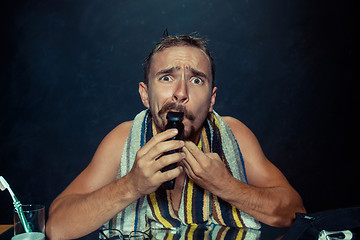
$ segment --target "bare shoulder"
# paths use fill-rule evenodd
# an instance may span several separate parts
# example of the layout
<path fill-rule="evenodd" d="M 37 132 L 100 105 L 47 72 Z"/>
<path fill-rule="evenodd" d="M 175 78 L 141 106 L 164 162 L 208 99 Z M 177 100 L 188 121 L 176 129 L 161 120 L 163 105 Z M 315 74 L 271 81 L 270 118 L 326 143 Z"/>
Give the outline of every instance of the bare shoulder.
<path fill-rule="evenodd" d="M 239 120 L 235 118 L 228 116 L 222 116 L 221 118 L 227 123 L 235 136 L 235 137 L 239 143 L 245 143 L 249 141 L 249 140 L 258 142 L 255 136 L 251 130 L 243 123 Z"/>
<path fill-rule="evenodd" d="M 129 132 L 132 125 L 132 121 L 128 121 L 120 124 L 107 134 L 98 147 L 91 161 L 88 166 L 84 169 L 59 197 L 70 194 L 75 193 L 88 193 L 96 190 L 115 180 L 120 166 L 121 158 L 123 149 Z"/>
<path fill-rule="evenodd" d="M 246 130 L 247 128 L 242 122 L 235 118 L 230 116 L 221 116 L 221 117 L 230 127 L 232 129 Z"/>
<path fill-rule="evenodd" d="M 256 137 L 250 129 L 243 123 L 235 118 L 226 116 L 228 117 L 222 117 L 223 120 L 228 124 L 234 135 L 245 158 L 245 163 L 252 163 L 259 160 L 265 160 L 266 158 L 264 155 L 260 145 Z"/>
<path fill-rule="evenodd" d="M 127 121 L 120 124 L 111 131 L 103 140 L 101 144 L 108 144 L 112 145 L 113 144 L 119 145 L 124 145 L 127 137 L 132 125 L 133 121 Z"/>
<path fill-rule="evenodd" d="M 109 164 L 113 164 L 117 165 L 120 164 L 121 157 L 123 149 L 133 121 L 127 121 L 120 124 L 116 127 L 103 139 L 98 148 L 92 160 L 92 163 L 95 163 L 99 161 L 105 161 Z"/>
<path fill-rule="evenodd" d="M 240 121 L 232 117 L 221 117 L 229 126 L 234 134 L 244 158 L 245 166 L 249 184 L 251 184 L 254 186 L 262 187 L 281 186 L 290 187 L 286 179 L 278 169 L 268 160 L 264 154 L 260 145 L 256 137 L 248 127 Z"/>

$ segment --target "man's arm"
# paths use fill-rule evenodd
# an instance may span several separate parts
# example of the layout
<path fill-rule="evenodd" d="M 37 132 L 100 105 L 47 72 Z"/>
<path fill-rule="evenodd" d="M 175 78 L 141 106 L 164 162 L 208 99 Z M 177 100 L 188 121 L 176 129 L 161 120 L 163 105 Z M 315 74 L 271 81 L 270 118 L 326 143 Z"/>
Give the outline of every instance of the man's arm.
<path fill-rule="evenodd" d="M 186 159 L 183 163 L 186 173 L 198 184 L 209 191 L 243 211 L 249 214 L 260 221 L 269 225 L 280 227 L 289 227 L 292 223 L 295 217 L 295 212 L 305 212 L 301 198 L 296 191 L 292 188 L 283 175 L 275 166 L 266 159 L 256 138 L 250 130 L 239 121 L 233 118 L 225 117 L 224 120 L 228 123 L 234 134 L 238 142 L 244 158 L 246 172 L 248 180 L 248 184 L 243 183 L 232 177 L 225 167 L 218 155 L 213 153 L 208 154 L 204 154 L 191 142 L 186 142 L 185 146 L 183 150 L 186 154 Z"/>
<path fill-rule="evenodd" d="M 100 144 L 91 162 L 88 166 L 53 202 L 49 211 L 49 218 L 46 227 L 46 232 L 50 239 L 69 239 L 78 238 L 87 234 L 95 230 L 104 223 L 115 215 L 119 211 L 136 200 L 136 196 L 129 185 L 128 177 L 122 178 L 115 182 L 117 171 L 119 167 L 123 148 L 128 133 L 131 126 L 131 121 L 121 124 L 107 135 Z"/>
<path fill-rule="evenodd" d="M 131 124 L 130 122 L 120 125 L 111 132 L 101 143 L 88 167 L 55 199 L 50 208 L 46 231 L 49 238 L 54 239 L 72 239 L 81 237 L 97 229 L 114 216 L 139 198 L 154 191 L 164 182 L 177 177 L 182 171 L 181 167 L 162 173 L 160 169 L 169 164 L 181 161 L 184 157 L 184 153 L 178 153 L 160 157 L 165 152 L 183 147 L 185 143 L 178 141 L 165 141 L 175 136 L 178 133 L 171 130 L 161 133 L 154 137 L 137 152 L 135 162 L 130 172 L 123 177 L 115 181 L 119 169 L 122 152 Z"/>

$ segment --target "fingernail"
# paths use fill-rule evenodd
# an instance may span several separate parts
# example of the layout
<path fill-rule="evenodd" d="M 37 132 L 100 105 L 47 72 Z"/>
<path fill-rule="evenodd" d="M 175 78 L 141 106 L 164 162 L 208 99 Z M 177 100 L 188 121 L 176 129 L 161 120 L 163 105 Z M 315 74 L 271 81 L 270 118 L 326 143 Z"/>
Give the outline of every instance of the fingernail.
<path fill-rule="evenodd" d="M 173 130 L 172 128 L 172 133 L 175 133 L 173 134 L 178 133 L 178 131 L 175 127 Z"/>

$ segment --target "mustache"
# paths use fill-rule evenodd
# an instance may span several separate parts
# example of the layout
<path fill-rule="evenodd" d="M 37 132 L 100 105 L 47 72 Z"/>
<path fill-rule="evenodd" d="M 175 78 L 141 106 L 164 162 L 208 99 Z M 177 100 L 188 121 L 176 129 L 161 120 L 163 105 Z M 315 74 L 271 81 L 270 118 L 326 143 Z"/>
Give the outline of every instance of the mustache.
<path fill-rule="evenodd" d="M 162 115 L 166 112 L 170 110 L 172 110 L 180 112 L 184 112 L 184 117 L 185 117 L 190 120 L 194 120 L 195 118 L 194 114 L 187 110 L 185 106 L 177 103 L 175 102 L 169 102 L 171 103 L 167 103 L 159 110 L 158 115 Z"/>

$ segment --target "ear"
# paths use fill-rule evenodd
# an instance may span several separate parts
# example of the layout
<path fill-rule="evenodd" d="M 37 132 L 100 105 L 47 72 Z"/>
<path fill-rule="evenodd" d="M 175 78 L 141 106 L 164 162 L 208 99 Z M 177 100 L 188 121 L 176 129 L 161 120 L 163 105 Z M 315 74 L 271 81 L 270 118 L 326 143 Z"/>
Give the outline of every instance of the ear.
<path fill-rule="evenodd" d="M 139 85 L 139 93 L 144 106 L 147 108 L 149 108 L 149 102 L 148 91 L 148 87 L 144 82 L 140 82 Z"/>
<path fill-rule="evenodd" d="M 217 87 L 214 87 L 212 91 L 212 93 L 210 101 L 210 105 L 209 112 L 212 112 L 213 111 L 213 107 L 215 103 L 216 97 Z"/>

